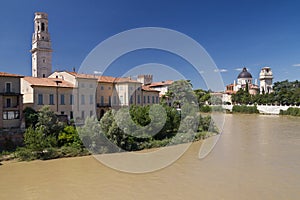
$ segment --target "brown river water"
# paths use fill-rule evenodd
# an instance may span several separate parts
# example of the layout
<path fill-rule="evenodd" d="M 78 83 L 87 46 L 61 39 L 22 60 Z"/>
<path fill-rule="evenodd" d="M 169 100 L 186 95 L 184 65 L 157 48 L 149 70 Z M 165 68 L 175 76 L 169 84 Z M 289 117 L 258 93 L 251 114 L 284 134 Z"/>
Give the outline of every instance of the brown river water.
<path fill-rule="evenodd" d="M 203 159 L 199 159 L 198 155 L 201 142 L 196 142 L 185 152 L 183 156 L 171 165 L 156 172 L 136 174 L 126 173 L 111 169 L 102 164 L 92 156 L 44 161 L 20 162 L 7 162 L 0 166 L 0 200 L 10 199 L 15 200 L 49 200 L 110 199 L 114 200 L 149 199 L 189 199 L 220 200 L 224 199 L 229 200 L 293 200 L 300 199 L 300 118 L 281 116 L 253 115 L 228 115 L 225 122 L 224 131 L 213 151 Z"/>

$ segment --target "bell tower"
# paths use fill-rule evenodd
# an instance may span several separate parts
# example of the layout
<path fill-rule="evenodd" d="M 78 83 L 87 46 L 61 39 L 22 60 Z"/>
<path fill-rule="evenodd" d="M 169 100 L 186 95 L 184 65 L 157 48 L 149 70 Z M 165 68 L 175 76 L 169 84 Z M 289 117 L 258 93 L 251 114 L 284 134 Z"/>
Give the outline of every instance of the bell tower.
<path fill-rule="evenodd" d="M 37 12 L 35 13 L 34 24 L 34 32 L 32 38 L 32 47 L 31 51 L 32 55 L 32 76 L 35 77 L 47 77 L 51 74 L 52 70 L 52 51 L 51 44 L 50 35 L 48 31 L 48 15 L 45 13 L 41 12 Z"/>
<path fill-rule="evenodd" d="M 263 67 L 260 72 L 260 94 L 268 94 L 273 92 L 273 85 L 272 87 L 273 79 L 273 75 L 272 71 L 270 67 Z"/>

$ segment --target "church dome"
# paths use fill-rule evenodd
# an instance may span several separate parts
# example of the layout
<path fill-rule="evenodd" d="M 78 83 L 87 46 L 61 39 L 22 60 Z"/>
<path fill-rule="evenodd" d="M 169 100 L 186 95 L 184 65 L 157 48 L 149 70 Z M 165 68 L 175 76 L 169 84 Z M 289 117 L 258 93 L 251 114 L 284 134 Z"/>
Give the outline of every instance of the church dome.
<path fill-rule="evenodd" d="M 246 68 L 244 67 L 241 73 L 238 75 L 238 79 L 241 78 L 252 78 L 252 75 L 248 72 Z"/>

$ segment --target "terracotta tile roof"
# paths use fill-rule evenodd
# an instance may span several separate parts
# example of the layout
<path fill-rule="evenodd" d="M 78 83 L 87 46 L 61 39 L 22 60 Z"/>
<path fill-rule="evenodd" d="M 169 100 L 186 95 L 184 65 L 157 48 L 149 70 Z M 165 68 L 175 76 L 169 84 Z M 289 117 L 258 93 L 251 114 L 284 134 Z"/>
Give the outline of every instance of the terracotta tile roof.
<path fill-rule="evenodd" d="M 231 86 L 235 86 L 233 83 L 231 84 L 226 85 L 226 87 L 229 86 L 227 87 Z"/>
<path fill-rule="evenodd" d="M 142 90 L 146 91 L 155 92 L 160 92 L 158 91 L 153 89 L 148 86 L 143 85 L 142 88 Z"/>
<path fill-rule="evenodd" d="M 97 76 L 98 78 L 98 82 L 116 83 L 138 83 L 142 84 L 140 82 L 127 77 L 123 78 L 125 77 L 117 77 L 119 78 L 108 76 Z"/>
<path fill-rule="evenodd" d="M 114 82 L 117 83 L 137 83 L 142 84 L 142 83 L 136 80 L 130 79 L 132 78 L 127 77 L 123 78 L 125 77 L 121 77 L 119 78 L 115 78 Z"/>
<path fill-rule="evenodd" d="M 98 76 L 98 82 L 99 82 L 113 83 L 114 82 L 116 78 L 115 77 L 107 76 Z"/>
<path fill-rule="evenodd" d="M 21 78 L 25 76 L 14 74 L 12 74 L 4 72 L 0 72 L 0 76 L 3 77 L 17 77 Z"/>
<path fill-rule="evenodd" d="M 57 83 L 58 83 L 58 87 L 60 87 L 73 88 L 74 86 L 73 84 L 61 79 L 53 78 L 46 78 L 28 77 L 24 77 L 24 80 L 31 84 L 33 86 L 53 87 L 57 87 Z"/>
<path fill-rule="evenodd" d="M 88 74 L 83 74 L 75 72 L 66 72 L 76 77 L 77 78 L 93 79 L 97 79 L 98 77 L 99 76 Z"/>
<path fill-rule="evenodd" d="M 237 91 L 230 90 L 226 90 L 225 93 L 228 94 L 235 94 L 236 92 Z"/>
<path fill-rule="evenodd" d="M 250 84 L 250 89 L 259 89 L 259 86 L 254 84 L 252 84 L 251 86 Z"/>
<path fill-rule="evenodd" d="M 165 86 L 171 85 L 173 82 L 172 80 L 165 80 L 167 81 L 155 82 L 152 83 L 148 86 L 152 87 Z"/>

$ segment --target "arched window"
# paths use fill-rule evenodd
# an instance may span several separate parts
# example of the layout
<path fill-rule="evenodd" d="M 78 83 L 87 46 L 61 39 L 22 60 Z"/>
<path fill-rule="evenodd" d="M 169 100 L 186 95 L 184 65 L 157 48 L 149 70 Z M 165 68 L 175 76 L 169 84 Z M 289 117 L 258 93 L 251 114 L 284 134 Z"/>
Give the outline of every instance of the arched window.
<path fill-rule="evenodd" d="M 41 23 L 41 31 L 45 31 L 45 24 L 43 23 Z"/>

